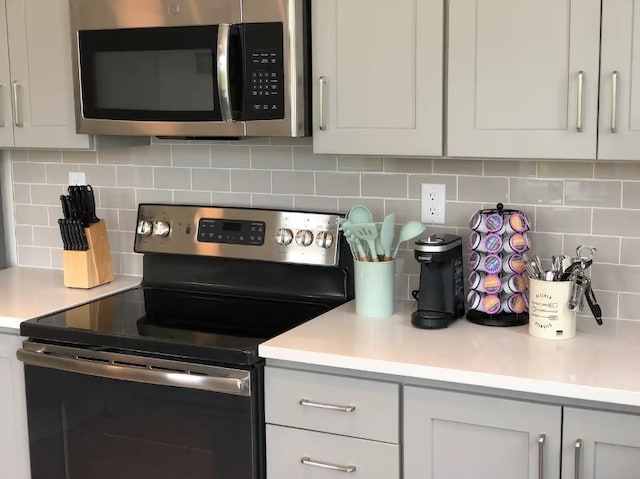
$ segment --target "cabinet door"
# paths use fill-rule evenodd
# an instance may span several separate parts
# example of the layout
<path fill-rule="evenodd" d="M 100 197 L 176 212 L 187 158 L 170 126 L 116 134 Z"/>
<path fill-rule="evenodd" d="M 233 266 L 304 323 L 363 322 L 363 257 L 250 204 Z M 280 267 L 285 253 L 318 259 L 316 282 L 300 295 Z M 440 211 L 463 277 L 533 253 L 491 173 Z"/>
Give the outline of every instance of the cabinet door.
<path fill-rule="evenodd" d="M 15 146 L 29 148 L 88 148 L 92 146 L 90 136 L 75 134 L 75 127 L 71 57 L 71 47 L 68 0 L 6 0 L 9 38 L 9 51 L 12 86 L 16 90 L 13 95 L 18 100 L 14 107 L 14 124 Z"/>
<path fill-rule="evenodd" d="M 559 461 L 561 418 L 561 407 L 420 388 L 405 387 L 404 429 L 404 449 L 405 479 L 444 479 L 472 477 L 498 479 L 558 479 L 560 466 Z M 543 475 L 538 473 L 542 462 Z"/>
<path fill-rule="evenodd" d="M 640 469 L 640 416 L 625 414 L 570 408 L 564 408 L 563 434 L 564 442 L 562 456 L 562 477 L 586 479 L 637 479 Z M 579 469 L 576 474 L 576 464 Z"/>
<path fill-rule="evenodd" d="M 4 334 L 0 334 L 0 478 L 5 479 L 30 479 L 30 473 L 24 378 L 24 372 L 22 364 L 16 357 L 16 351 L 20 347 L 23 337 Z"/>
<path fill-rule="evenodd" d="M 448 156 L 556 158 L 575 158 L 592 159 L 596 158 L 600 25 L 600 0 L 450 0 L 447 112 L 448 120 Z"/>
<path fill-rule="evenodd" d="M 639 158 L 640 144 L 640 0 L 603 0 L 602 23 L 600 99 L 598 158 L 612 160 L 635 160 Z"/>
<path fill-rule="evenodd" d="M 412 155 L 442 155 L 443 29 L 443 0 L 313 0 L 313 31 L 314 119 L 313 146 L 316 153 Z"/>
<path fill-rule="evenodd" d="M 4 7 L 0 9 L 0 147 L 11 147 L 14 145 L 12 116 L 11 103 L 10 76 L 8 46 L 6 15 Z M 0 1 L 0 7 L 4 6 Z"/>

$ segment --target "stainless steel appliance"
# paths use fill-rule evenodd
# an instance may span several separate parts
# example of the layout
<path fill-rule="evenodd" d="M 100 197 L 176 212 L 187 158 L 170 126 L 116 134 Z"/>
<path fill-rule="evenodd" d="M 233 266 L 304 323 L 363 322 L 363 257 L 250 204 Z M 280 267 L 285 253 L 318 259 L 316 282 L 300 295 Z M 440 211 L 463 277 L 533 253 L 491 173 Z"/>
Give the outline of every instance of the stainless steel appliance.
<path fill-rule="evenodd" d="M 464 297 L 462 241 L 459 236 L 446 234 L 440 236 L 435 234 L 415 242 L 414 255 L 421 266 L 419 289 L 412 292 L 413 296 L 418 302 L 417 310 L 412 313 L 412 324 L 417 327 L 427 329 L 445 328 L 455 320 L 465 314 Z"/>
<path fill-rule="evenodd" d="M 70 13 L 73 49 L 74 89 L 77 132 L 107 135 L 130 135 L 182 137 L 305 136 L 310 134 L 310 104 L 309 97 L 310 39 L 309 0 L 70 0 Z"/>
<path fill-rule="evenodd" d="M 49 316 L 21 323 L 21 334 L 29 338 L 17 355 L 25 364 L 25 373 L 32 479 L 107 478 L 201 479 L 210 478 L 265 479 L 263 387 L 263 361 L 257 355 L 258 344 L 353 298 L 352 258 L 337 228 L 339 215 L 268 210 L 143 204 L 139 207 L 135 249 L 143 254 L 143 286 Z"/>

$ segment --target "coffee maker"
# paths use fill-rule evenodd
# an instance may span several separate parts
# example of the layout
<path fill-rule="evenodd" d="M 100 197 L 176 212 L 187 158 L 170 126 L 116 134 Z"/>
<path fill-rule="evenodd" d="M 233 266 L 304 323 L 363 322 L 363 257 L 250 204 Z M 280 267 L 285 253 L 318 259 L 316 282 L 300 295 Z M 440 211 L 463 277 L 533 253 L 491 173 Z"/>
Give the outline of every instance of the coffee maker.
<path fill-rule="evenodd" d="M 412 292 L 413 297 L 418 301 L 418 309 L 412 313 L 412 324 L 416 327 L 426 329 L 436 329 L 448 327 L 452 322 L 465 314 L 462 245 L 461 237 L 449 234 L 439 235 L 435 234 L 415 242 L 414 255 L 421 267 L 419 289 Z"/>

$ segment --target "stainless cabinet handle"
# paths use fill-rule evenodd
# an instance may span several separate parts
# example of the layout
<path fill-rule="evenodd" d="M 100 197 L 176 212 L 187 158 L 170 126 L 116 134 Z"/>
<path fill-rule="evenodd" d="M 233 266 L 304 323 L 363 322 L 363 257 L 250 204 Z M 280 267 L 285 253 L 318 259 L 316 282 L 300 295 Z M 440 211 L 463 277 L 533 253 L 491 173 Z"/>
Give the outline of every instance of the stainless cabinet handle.
<path fill-rule="evenodd" d="M 306 399 L 301 399 L 298 403 L 302 406 L 313 407 L 317 408 L 333 410 L 347 412 L 352 412 L 357 408 L 353 405 L 346 406 L 323 403 L 314 402 Z"/>
<path fill-rule="evenodd" d="M 337 471 L 350 473 L 356 471 L 356 466 L 352 465 L 345 466 L 329 463 L 316 461 L 308 457 L 302 457 L 300 461 L 302 464 L 317 467 L 333 470 Z"/>
<path fill-rule="evenodd" d="M 5 127 L 5 123 L 3 119 L 0 119 L 0 128 L 4 128 Z M 0 88 L 2 88 L 4 86 L 0 81 Z"/>
<path fill-rule="evenodd" d="M 319 79 L 319 129 L 323 131 L 327 129 L 326 127 L 324 111 L 324 101 L 325 103 L 324 93 L 326 82 L 326 78 L 322 76 Z"/>
<path fill-rule="evenodd" d="M 544 479 L 544 445 L 546 438 L 546 434 L 540 434 L 538 438 L 538 479 Z"/>
<path fill-rule="evenodd" d="M 578 74 L 577 100 L 577 118 L 576 129 L 579 133 L 583 131 L 582 121 L 583 99 L 583 93 L 584 75 L 584 71 L 579 71 Z"/>
<path fill-rule="evenodd" d="M 574 457 L 574 479 L 579 479 L 580 475 L 580 451 L 582 444 L 582 439 L 577 439 L 574 445 L 575 456 Z"/>
<path fill-rule="evenodd" d="M 217 72 L 218 92 L 220 103 L 222 121 L 227 122 L 232 122 L 232 111 L 230 93 L 229 68 L 229 56 L 230 24 L 220 24 L 218 28 L 217 49 Z"/>
<path fill-rule="evenodd" d="M 618 71 L 612 71 L 612 80 L 611 103 L 611 132 L 616 134 L 617 130 L 617 103 L 618 99 L 617 90 L 618 77 L 619 75 Z"/>
<path fill-rule="evenodd" d="M 20 117 L 19 110 L 20 112 L 19 103 L 19 91 L 21 87 L 17 81 L 12 81 L 13 105 L 12 103 L 13 108 L 14 122 L 15 126 L 21 128 L 24 126 L 23 122 Z"/>

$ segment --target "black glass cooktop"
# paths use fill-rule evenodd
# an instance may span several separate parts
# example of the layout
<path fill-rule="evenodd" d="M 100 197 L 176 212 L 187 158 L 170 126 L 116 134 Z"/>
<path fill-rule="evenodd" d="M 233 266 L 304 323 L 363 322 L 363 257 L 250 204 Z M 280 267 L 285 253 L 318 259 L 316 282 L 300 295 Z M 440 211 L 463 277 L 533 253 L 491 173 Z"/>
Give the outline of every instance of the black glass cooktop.
<path fill-rule="evenodd" d="M 137 288 L 48 316 L 23 322 L 21 328 L 21 335 L 39 340 L 88 346 L 94 349 L 125 350 L 236 364 L 252 364 L 258 359 L 257 350 L 260 343 L 315 317 L 330 309 L 327 305 L 310 302 L 276 300 L 154 288 Z"/>

